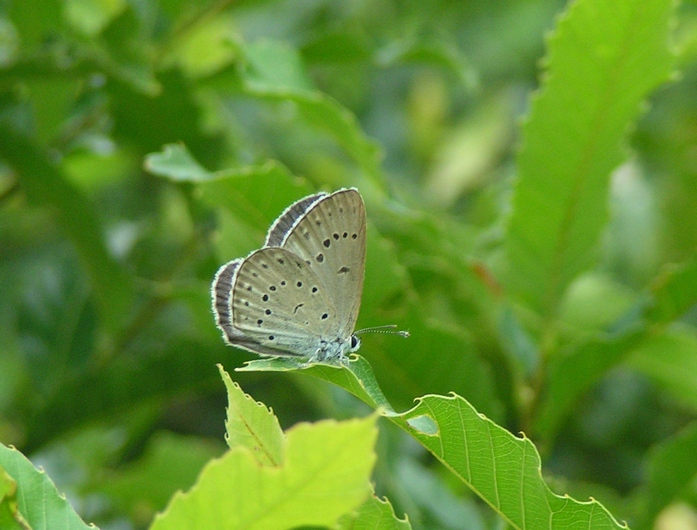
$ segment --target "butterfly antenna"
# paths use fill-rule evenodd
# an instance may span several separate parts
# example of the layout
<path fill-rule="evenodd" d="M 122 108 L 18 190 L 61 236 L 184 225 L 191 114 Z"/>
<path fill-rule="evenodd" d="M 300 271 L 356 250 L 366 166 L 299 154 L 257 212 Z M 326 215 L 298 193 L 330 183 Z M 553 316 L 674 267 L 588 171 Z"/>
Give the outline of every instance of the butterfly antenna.
<path fill-rule="evenodd" d="M 398 331 L 390 331 L 398 326 L 394 325 L 385 325 L 366 328 L 354 332 L 354 334 L 371 333 L 378 333 L 399 335 L 407 339 L 411 334 L 407 331 L 402 330 Z"/>

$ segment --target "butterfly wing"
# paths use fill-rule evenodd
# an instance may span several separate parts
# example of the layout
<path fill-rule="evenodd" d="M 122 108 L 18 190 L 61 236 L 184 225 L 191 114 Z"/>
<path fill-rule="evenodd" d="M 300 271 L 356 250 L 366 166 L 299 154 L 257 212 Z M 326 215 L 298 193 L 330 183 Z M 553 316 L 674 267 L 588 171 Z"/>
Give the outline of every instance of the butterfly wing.
<path fill-rule="evenodd" d="M 218 327 L 223 333 L 223 337 L 226 343 L 235 346 L 263 355 L 279 355 L 278 351 L 265 346 L 235 327 L 233 323 L 232 303 L 233 295 L 232 287 L 236 273 L 244 260 L 240 258 L 229 262 L 219 269 L 215 277 L 212 288 L 213 309 Z"/>
<path fill-rule="evenodd" d="M 270 228 L 263 247 L 281 246 L 282 241 L 296 223 L 305 213 L 311 206 L 321 198 L 327 196 L 327 193 L 322 192 L 306 197 L 297 201 L 287 208 L 276 220 Z"/>
<path fill-rule="evenodd" d="M 335 336 L 338 325 L 338 317 L 331 298 L 313 271 L 303 259 L 282 248 L 271 247 L 258 250 L 240 262 L 235 268 L 230 281 L 229 326 L 232 332 L 227 334 L 231 343 L 265 355 L 291 355 L 309 358 L 315 354 L 323 338 Z M 225 314 L 220 320 L 225 324 Z M 218 281 L 222 289 L 224 282 Z"/>
<path fill-rule="evenodd" d="M 338 337 L 347 338 L 353 333 L 359 312 L 363 286 L 366 248 L 366 216 L 364 203 L 358 191 L 352 188 L 340 190 L 330 195 L 322 195 L 309 202 L 304 213 L 300 214 L 279 245 L 309 263 L 319 282 L 319 286 L 324 290 L 336 309 L 339 324 Z"/>

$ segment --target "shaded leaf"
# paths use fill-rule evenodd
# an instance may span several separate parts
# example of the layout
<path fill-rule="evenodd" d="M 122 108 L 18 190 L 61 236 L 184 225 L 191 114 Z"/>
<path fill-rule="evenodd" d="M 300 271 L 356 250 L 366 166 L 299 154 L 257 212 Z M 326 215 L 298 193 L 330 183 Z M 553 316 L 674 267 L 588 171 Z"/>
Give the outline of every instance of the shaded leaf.
<path fill-rule="evenodd" d="M 145 157 L 144 166 L 146 170 L 156 175 L 166 177 L 174 181 L 195 182 L 203 182 L 214 178 L 214 173 L 212 173 L 199 164 L 183 144 L 169 144 L 164 146 L 161 152 L 151 153 Z"/>
<path fill-rule="evenodd" d="M 607 199 L 610 173 L 623 159 L 622 141 L 629 126 L 639 116 L 640 104 L 655 87 L 669 79 L 674 59 L 668 47 L 669 23 L 674 7 L 672 0 L 622 0 L 610 3 L 600 0 L 584 0 L 573 3 L 558 24 L 557 30 L 549 42 L 548 73 L 523 130 L 523 146 L 518 158 L 519 175 L 513 200 L 513 214 L 509 223 L 506 245 L 508 260 L 507 283 L 511 291 L 544 316 L 554 316 L 565 289 L 576 276 L 593 265 L 600 236 L 608 221 Z"/>
<path fill-rule="evenodd" d="M 430 435 L 411 429 L 411 434 L 417 439 L 509 523 L 514 528 L 595 528 L 627 528 L 615 520 L 609 512 L 598 502 L 594 500 L 579 502 L 566 495 L 561 496 L 553 493 L 542 479 L 540 457 L 535 447 L 527 437 L 518 438 L 477 412 L 472 406 L 459 396 L 423 396 L 415 408 L 403 414 L 404 420 L 423 415 L 430 417 L 438 425 L 438 435 Z"/>
<path fill-rule="evenodd" d="M 568 350 L 561 352 L 550 361 L 546 380 L 547 386 L 535 420 L 535 430 L 537 435 L 547 439 L 553 438 L 563 422 L 571 412 L 582 394 L 587 391 L 612 368 L 625 360 L 638 345 L 647 337 L 643 328 L 625 333 L 618 337 L 600 337 L 581 344 L 570 346 Z"/>
<path fill-rule="evenodd" d="M 118 506 L 125 511 L 129 510 L 134 520 L 143 523 L 150 522 L 157 511 L 164 509 L 175 490 L 191 487 L 204 465 L 213 458 L 221 454 L 221 446 L 190 436 L 184 436 L 168 432 L 161 432 L 155 434 L 149 441 L 144 454 L 136 461 L 129 463 L 125 469 L 109 472 L 106 478 L 102 472 L 96 476 L 94 490 L 108 496 Z"/>
<path fill-rule="evenodd" d="M 641 492 L 642 496 L 642 511 L 641 516 L 634 528 L 653 528 L 653 522 L 658 513 L 679 495 L 697 475 L 697 461 L 694 457 L 697 452 L 697 424 L 693 423 L 670 439 L 653 448 L 648 460 L 648 476 L 647 481 Z"/>
<path fill-rule="evenodd" d="M 46 530 L 56 528 L 68 530 L 81 530 L 95 527 L 83 522 L 63 495 L 59 494 L 54 484 L 43 471 L 37 470 L 28 459 L 17 450 L 0 444 L 0 467 L 15 481 L 17 490 L 17 506 L 21 515 L 33 530 Z"/>
<path fill-rule="evenodd" d="M 663 333 L 649 338 L 637 347 L 627 359 L 628 365 L 647 375 L 678 401 L 697 411 L 697 345 L 697 332 L 693 327 L 674 324 Z"/>
<path fill-rule="evenodd" d="M 104 242 L 99 224 L 90 206 L 82 195 L 63 176 L 58 168 L 50 163 L 46 155 L 38 150 L 27 138 L 10 127 L 0 124 L 0 155 L 4 158 L 16 169 L 23 187 L 30 201 L 38 205 L 51 206 L 55 212 L 62 227 L 77 249 L 84 264 L 90 274 L 103 319 L 107 325 L 114 327 L 128 315 L 133 300 L 134 290 L 131 279 L 122 268 L 109 254 Z"/>
<path fill-rule="evenodd" d="M 646 318 L 655 323 L 667 323 L 679 318 L 688 310 L 697 304 L 697 258 L 693 258 L 686 262 L 678 265 L 669 265 L 664 268 L 659 276 L 652 281 L 651 292 L 653 298 L 652 302 L 646 313 Z"/>

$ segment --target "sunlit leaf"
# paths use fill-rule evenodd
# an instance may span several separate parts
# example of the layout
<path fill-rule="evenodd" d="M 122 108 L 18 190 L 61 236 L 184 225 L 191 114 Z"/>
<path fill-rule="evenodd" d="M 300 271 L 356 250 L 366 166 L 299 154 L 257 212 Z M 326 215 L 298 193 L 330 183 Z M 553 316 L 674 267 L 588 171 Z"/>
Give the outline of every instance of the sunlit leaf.
<path fill-rule="evenodd" d="M 249 449 L 241 446 L 232 449 L 221 458 L 210 463 L 202 472 L 196 485 L 189 492 L 176 494 L 167 509 L 154 520 L 151 530 L 186 527 L 231 529 L 240 528 L 272 530 L 307 525 L 333 525 L 340 516 L 359 507 L 371 492 L 369 478 L 375 459 L 373 448 L 377 434 L 375 426 L 376 416 L 342 422 L 326 421 L 315 424 L 301 424 L 288 431 L 282 464 L 275 466 L 261 466 Z"/>
<path fill-rule="evenodd" d="M 392 506 L 388 499 L 381 499 L 372 494 L 363 505 L 350 515 L 346 515 L 341 518 L 336 527 L 341 530 L 370 530 L 379 528 L 381 530 L 408 530 L 412 528 L 408 521 L 398 518 L 395 514 Z"/>
<path fill-rule="evenodd" d="M 261 403 L 254 401 L 252 397 L 244 393 L 237 383 L 231 380 L 229 374 L 219 365 L 219 370 L 227 389 L 228 401 L 226 428 L 226 439 L 230 448 L 241 446 L 248 448 L 261 464 L 278 466 L 283 463 L 283 457 L 284 437 L 277 419 L 269 409 Z"/>
<path fill-rule="evenodd" d="M 554 494 L 542 479 L 540 456 L 529 438 L 515 436 L 478 412 L 465 400 L 458 395 L 447 396 L 427 395 L 418 399 L 415 408 L 400 414 L 395 412 L 385 398 L 367 362 L 356 355 L 350 364 L 343 367 L 310 365 L 302 372 L 333 382 L 349 391 L 371 406 L 381 408 L 386 417 L 408 432 L 420 442 L 452 472 L 515 528 L 567 528 L 577 526 L 600 528 L 624 528 L 598 501 L 579 502 L 566 495 L 562 496 Z M 252 361 L 245 370 L 293 370 L 292 365 L 283 366 L 282 362 L 276 366 L 273 361 Z"/>

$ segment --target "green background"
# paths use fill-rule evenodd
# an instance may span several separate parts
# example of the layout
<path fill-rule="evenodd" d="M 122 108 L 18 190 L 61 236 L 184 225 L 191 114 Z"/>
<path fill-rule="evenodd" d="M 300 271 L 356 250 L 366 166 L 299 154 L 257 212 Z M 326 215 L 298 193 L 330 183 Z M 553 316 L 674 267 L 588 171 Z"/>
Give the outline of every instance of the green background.
<path fill-rule="evenodd" d="M 524 432 L 540 450 L 544 475 L 554 492 L 599 500 L 617 517 L 643 526 L 670 502 L 679 499 L 663 516 L 695 517 L 697 369 L 697 4 L 686 1 L 673 13 L 669 1 L 618 2 L 603 12 L 594 2 L 524 1 L 288 1 L 198 2 L 139 0 L 0 1 L 0 443 L 17 446 L 35 465 L 42 465 L 84 519 L 105 528 L 145 528 L 176 489 L 188 489 L 205 462 L 224 451 L 225 392 L 215 363 L 222 363 L 244 390 L 273 409 L 285 429 L 299 421 L 362 416 L 369 411 L 341 389 L 299 374 L 231 372 L 254 355 L 224 346 L 210 309 L 209 285 L 218 266 L 260 247 L 270 223 L 293 201 L 318 190 L 357 186 L 366 201 L 369 225 L 366 282 L 358 328 L 392 323 L 411 332 L 411 339 L 366 334 L 361 351 L 394 409 L 404 412 L 419 395 L 455 392 L 511 433 Z M 374 478 L 377 492 L 388 496 L 398 514 L 408 513 L 413 528 L 498 528 L 500 518 L 411 439 L 381 421 Z"/>

